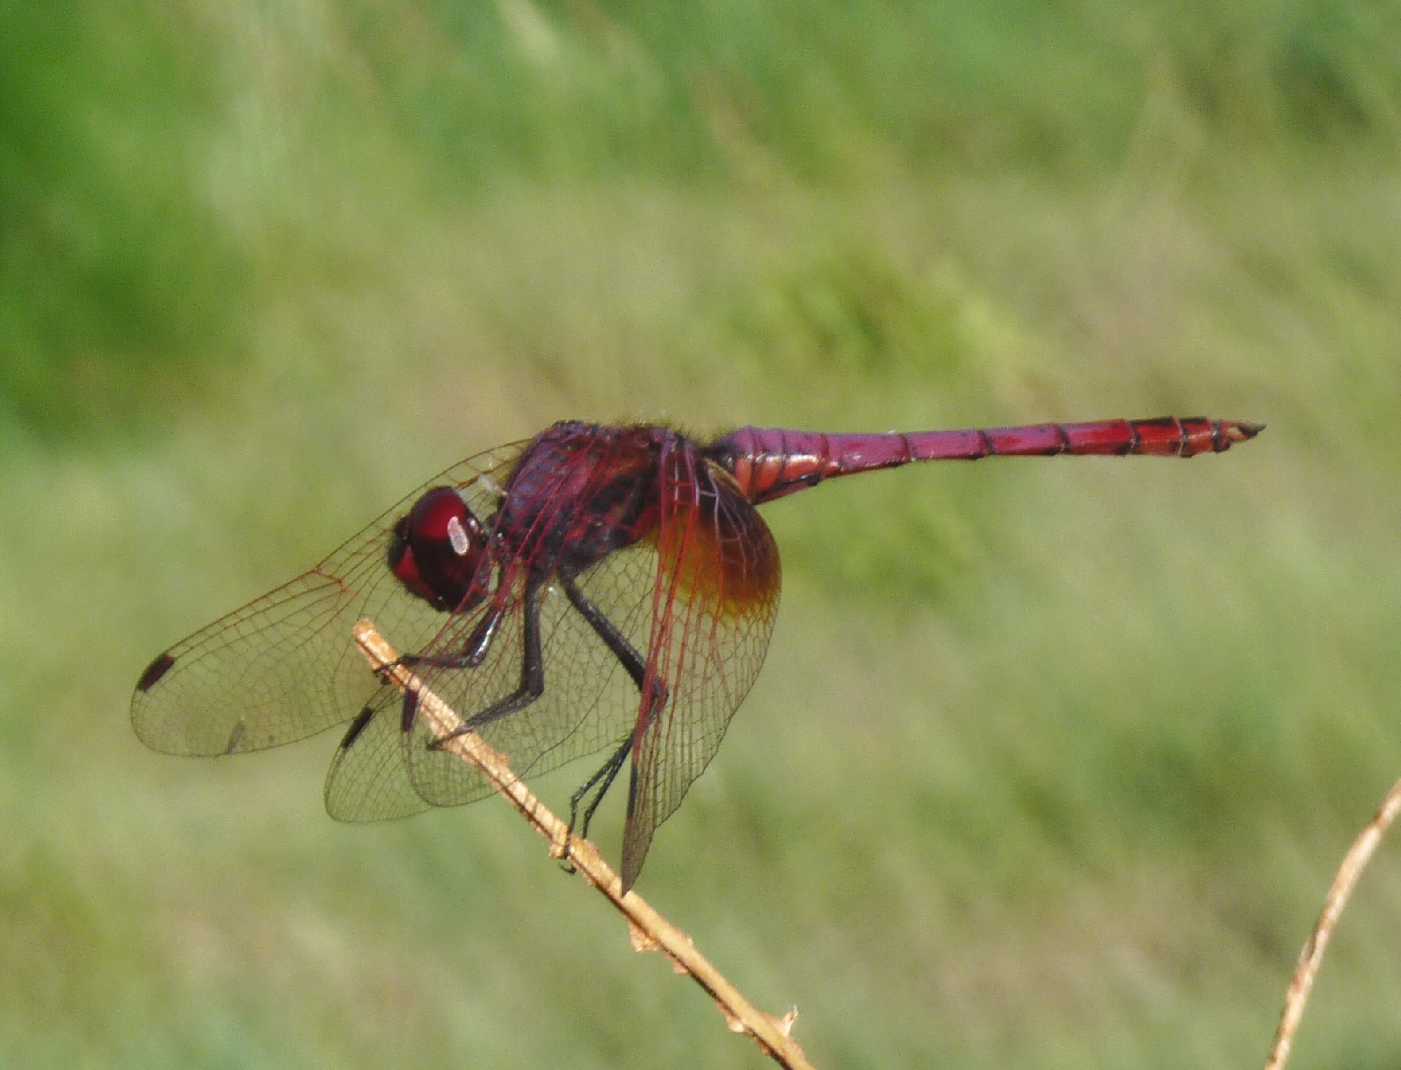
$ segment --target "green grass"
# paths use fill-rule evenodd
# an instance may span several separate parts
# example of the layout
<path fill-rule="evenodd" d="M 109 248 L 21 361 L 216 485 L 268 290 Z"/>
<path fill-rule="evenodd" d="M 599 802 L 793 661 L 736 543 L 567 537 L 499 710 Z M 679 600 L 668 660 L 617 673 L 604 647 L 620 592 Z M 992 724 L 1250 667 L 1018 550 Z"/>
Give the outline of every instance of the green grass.
<path fill-rule="evenodd" d="M 702 433 L 750 422 L 856 430 L 1199 412 L 1271 423 L 1248 448 L 1190 463 L 1091 460 L 936 466 L 834 485 L 765 510 L 784 554 L 784 603 L 767 665 L 713 765 L 657 839 L 641 888 L 763 1007 L 799 1006 L 798 1034 L 817 1066 L 1233 1067 L 1262 1062 L 1288 972 L 1342 851 L 1401 768 L 1397 663 L 1401 360 L 1398 5 L 1249 4 L 1129 12 L 1112 4 L 838 4 L 819 14 L 717 2 L 636 10 L 621 4 L 333 4 L 283 5 L 0 10 L 15 59 L 0 71 L 0 503 L 0 809 L 13 816 L 0 858 L 0 1047 L 16 1065 L 768 1065 L 660 962 L 635 956 L 611 914 L 556 873 L 513 818 L 491 803 L 381 827 L 340 827 L 322 813 L 319 787 L 333 738 L 233 762 L 182 762 L 144 752 L 126 722 L 130 685 L 155 651 L 305 567 L 431 471 L 564 417 L 666 419 Z M 1298 1046 L 1297 1065 L 1394 1067 L 1401 870 L 1384 847 L 1334 943 Z M 597 831 L 616 858 L 621 807 L 611 799 Z M 558 804 L 577 780 L 569 770 L 537 785 Z"/>

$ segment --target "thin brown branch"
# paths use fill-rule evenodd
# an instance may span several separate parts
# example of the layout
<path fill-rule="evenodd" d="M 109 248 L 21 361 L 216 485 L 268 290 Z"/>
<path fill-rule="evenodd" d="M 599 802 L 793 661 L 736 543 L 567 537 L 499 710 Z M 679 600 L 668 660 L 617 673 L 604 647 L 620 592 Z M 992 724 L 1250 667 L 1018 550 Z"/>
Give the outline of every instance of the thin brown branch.
<path fill-rule="evenodd" d="M 1284 1070 L 1315 979 L 1328 943 L 1352 892 L 1381 840 L 1401 809 L 1401 779 L 1389 791 L 1376 814 L 1356 839 L 1341 863 L 1312 933 L 1302 949 L 1296 969 L 1287 992 L 1280 1022 L 1265 1070 Z"/>
<path fill-rule="evenodd" d="M 499 793 L 551 844 L 552 857 L 567 858 L 577 872 L 607 898 L 627 918 L 635 950 L 662 950 L 671 960 L 676 971 L 690 976 L 714 998 L 731 1031 L 750 1034 L 768 1055 L 788 1070 L 813 1070 L 798 1044 L 788 1035 L 797 1012 L 777 1018 L 757 1009 L 696 949 L 689 936 L 670 923 L 633 891 L 619 895 L 620 880 L 590 841 L 570 836 L 568 827 L 529 791 L 524 782 L 514 774 L 505 758 L 472 732 L 452 737 L 442 748 L 480 769 Z M 397 663 L 399 655 L 367 619 L 359 621 L 353 630 L 355 641 L 377 672 L 381 671 L 400 688 L 418 694 L 418 715 L 426 717 L 438 735 L 445 737 L 461 726 L 462 718 L 427 688 L 409 669 Z"/>

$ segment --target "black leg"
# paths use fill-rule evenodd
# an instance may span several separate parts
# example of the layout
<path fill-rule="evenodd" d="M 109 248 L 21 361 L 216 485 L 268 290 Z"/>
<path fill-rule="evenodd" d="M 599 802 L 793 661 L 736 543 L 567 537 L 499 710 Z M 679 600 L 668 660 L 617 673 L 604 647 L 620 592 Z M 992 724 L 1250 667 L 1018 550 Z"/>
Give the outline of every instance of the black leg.
<path fill-rule="evenodd" d="M 571 797 L 569 831 L 572 836 L 577 823 L 580 836 L 586 838 L 591 820 L 594 814 L 626 760 L 632 746 L 632 737 L 628 736 L 610 757 L 607 762 L 590 777 Z M 600 781 L 602 782 L 593 798 L 584 810 L 582 824 L 577 822 L 580 803 Z"/>
<path fill-rule="evenodd" d="M 647 677 L 645 660 L 616 626 L 581 592 L 573 575 L 561 574 L 559 580 L 570 602 L 624 667 L 641 693 Z M 577 826 L 579 836 L 586 838 L 592 818 L 627 760 L 634 744 L 631 733 L 609 757 L 571 797 L 569 832 L 572 836 Z M 648 705 L 648 716 L 655 718 L 667 702 L 668 690 L 663 680 L 655 676 L 652 682 L 652 700 Z"/>
<path fill-rule="evenodd" d="M 446 655 L 428 655 L 406 654 L 398 657 L 396 664 L 411 668 L 418 665 L 426 665 L 442 668 L 474 668 L 480 665 L 487 655 L 505 615 L 505 608 L 497 607 L 489 610 L 478 623 L 470 635 L 461 653 Z"/>
<path fill-rule="evenodd" d="M 625 762 L 632 747 L 632 736 L 625 739 L 604 765 L 599 769 L 570 797 L 570 816 L 565 835 L 566 845 L 572 841 L 577 824 L 579 837 L 586 839 L 592 818 Z M 577 821 L 580 803 L 601 780 L 601 785 L 584 810 L 582 824 Z M 565 872 L 574 872 L 574 866 L 570 860 L 567 846 L 562 863 Z"/>
<path fill-rule="evenodd" d="M 541 647 L 540 626 L 540 595 L 542 584 L 537 581 L 529 581 L 524 596 L 524 645 L 520 686 L 515 691 L 470 717 L 452 732 L 431 742 L 430 749 L 437 749 L 448 740 L 478 729 L 494 721 L 522 710 L 539 698 L 544 689 L 544 672 Z M 481 655 L 475 662 L 469 661 L 462 667 L 476 667 L 489 647 L 490 635 L 486 636 Z M 494 623 L 487 631 L 493 635 L 497 627 Z M 477 631 L 485 631 L 480 625 Z"/>
<path fill-rule="evenodd" d="M 421 665 L 459 669 L 477 667 L 484 659 L 504 617 L 504 609 L 495 608 L 488 611 L 475 627 L 461 653 L 456 655 L 401 655 L 395 663 L 410 668 Z M 407 733 L 412 731 L 419 699 L 416 691 L 406 690 L 403 694 L 401 713 L 401 731 Z"/>
<path fill-rule="evenodd" d="M 617 628 L 583 593 L 578 587 L 573 576 L 561 574 L 559 579 L 569 601 L 591 626 L 629 674 L 640 693 L 644 683 L 646 672 L 645 662 L 628 640 Z M 653 681 L 653 710 L 658 711 L 666 703 L 667 687 L 659 677 Z"/>

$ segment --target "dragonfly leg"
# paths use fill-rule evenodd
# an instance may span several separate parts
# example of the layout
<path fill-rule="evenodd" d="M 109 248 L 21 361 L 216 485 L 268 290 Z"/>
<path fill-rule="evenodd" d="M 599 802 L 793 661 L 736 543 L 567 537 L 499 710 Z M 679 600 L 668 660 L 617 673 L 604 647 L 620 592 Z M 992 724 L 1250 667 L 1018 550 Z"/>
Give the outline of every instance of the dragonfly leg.
<path fill-rule="evenodd" d="M 607 616 L 595 606 L 579 588 L 572 574 L 562 573 L 559 578 L 568 599 L 622 665 L 641 693 L 646 685 L 647 675 L 645 660 Z M 579 836 L 586 838 L 593 817 L 627 759 L 633 745 L 633 736 L 629 734 L 608 759 L 570 798 L 569 835 L 573 835 L 577 826 Z M 656 716 L 668 700 L 668 690 L 663 679 L 654 676 L 651 684 L 652 700 L 648 705 L 650 716 Z"/>
<path fill-rule="evenodd" d="M 427 665 L 438 668 L 474 668 L 480 665 L 487 655 L 505 614 L 505 607 L 495 607 L 488 611 L 475 626 L 461 652 L 456 654 L 436 655 L 403 654 L 393 664 L 410 668 L 421 665 Z M 392 666 L 387 666 L 379 671 L 383 673 Z"/>
<path fill-rule="evenodd" d="M 578 587 L 573 576 L 562 573 L 559 578 L 568 600 L 590 625 L 628 673 L 641 693 L 646 675 L 645 661 L 619 629 L 584 594 Z M 667 689 L 663 680 L 658 677 L 653 680 L 653 695 L 652 708 L 657 711 L 666 703 Z"/>
<path fill-rule="evenodd" d="M 468 718 L 456 729 L 444 736 L 434 739 L 429 745 L 431 749 L 438 749 L 450 739 L 474 731 L 501 718 L 518 712 L 533 703 L 544 692 L 544 675 L 540 631 L 540 596 L 542 584 L 536 580 L 527 585 L 524 597 L 524 645 L 520 685 L 515 691 Z M 467 661 L 464 667 L 473 667 L 481 662 L 479 657 L 476 662 Z M 489 630 L 494 634 L 495 624 Z M 478 632 L 484 628 L 479 624 Z"/>
<path fill-rule="evenodd" d="M 460 669 L 477 667 L 486 656 L 504 615 L 504 610 L 497 608 L 487 612 L 474 628 L 460 654 L 452 655 L 402 655 L 393 663 L 378 670 L 382 678 L 387 676 L 388 670 L 397 664 L 409 668 L 424 665 L 440 668 Z M 407 690 L 403 693 L 400 719 L 402 732 L 407 733 L 413 729 L 418 703 L 417 691 Z M 354 736 L 349 734 L 343 747 L 348 747 Z"/>
<path fill-rule="evenodd" d="M 570 817 L 568 831 L 572 835 L 577 823 L 580 836 L 586 838 L 591 821 L 594 814 L 627 758 L 632 746 L 632 737 L 629 735 L 603 765 L 570 797 Z M 596 785 L 598 789 L 584 810 L 582 822 L 577 822 L 580 804 Z"/>

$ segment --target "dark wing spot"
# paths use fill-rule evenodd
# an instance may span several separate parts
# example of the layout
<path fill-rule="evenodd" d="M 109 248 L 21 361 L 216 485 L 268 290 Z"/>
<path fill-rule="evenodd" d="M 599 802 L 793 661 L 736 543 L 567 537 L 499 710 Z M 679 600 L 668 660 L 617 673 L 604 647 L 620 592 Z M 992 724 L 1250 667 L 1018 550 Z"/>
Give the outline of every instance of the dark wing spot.
<path fill-rule="evenodd" d="M 160 655 L 151 662 L 141 675 L 137 685 L 137 691 L 146 692 L 160 680 L 175 663 L 175 658 L 167 652 Z"/>
<path fill-rule="evenodd" d="M 246 728 L 246 723 L 241 719 L 234 724 L 232 729 L 224 752 L 226 755 L 235 753 L 245 734 Z"/>
<path fill-rule="evenodd" d="M 401 713 L 401 731 L 405 734 L 410 733 L 413 729 L 419 699 L 416 690 L 404 691 Z"/>
<path fill-rule="evenodd" d="M 367 726 L 373 717 L 376 711 L 367 705 L 357 715 L 350 724 L 339 746 L 342 751 L 349 749 Z"/>

